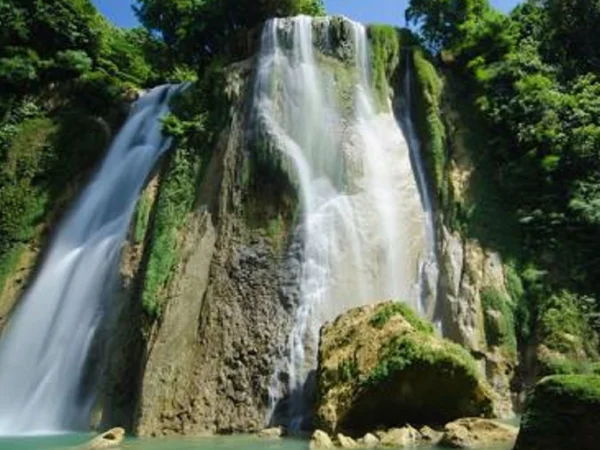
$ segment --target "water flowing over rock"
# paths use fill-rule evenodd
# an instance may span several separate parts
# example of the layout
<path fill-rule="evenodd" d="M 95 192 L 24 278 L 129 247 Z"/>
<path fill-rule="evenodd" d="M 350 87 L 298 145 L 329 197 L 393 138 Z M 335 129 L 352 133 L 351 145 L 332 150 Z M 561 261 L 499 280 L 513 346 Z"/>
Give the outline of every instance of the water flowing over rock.
<path fill-rule="evenodd" d="M 87 428 L 94 397 L 94 376 L 85 371 L 89 351 L 104 311 L 108 309 L 115 285 L 121 248 L 140 192 L 152 168 L 171 143 L 161 135 L 161 119 L 168 111 L 168 101 L 178 87 L 163 86 L 155 89 L 142 97 L 135 105 L 126 124 L 116 138 L 100 168 L 57 232 L 37 275 L 6 327 L 0 346 L 0 435 Z"/>
<path fill-rule="evenodd" d="M 382 298 L 404 299 L 416 309 L 421 309 L 419 280 L 422 266 L 431 255 L 428 239 L 426 214 L 411 164 L 410 150 L 399 124 L 387 105 L 379 105 L 371 89 L 369 48 L 365 27 L 345 19 L 299 17 L 270 20 L 264 27 L 254 103 L 254 110 L 257 132 L 265 142 L 265 157 L 277 161 L 299 190 L 302 210 L 300 229 L 303 245 L 299 300 L 288 345 L 288 355 L 274 376 L 272 395 L 275 401 L 289 393 L 288 423 L 293 428 L 298 427 L 309 412 L 307 385 L 311 371 L 315 369 L 319 330 L 322 324 L 349 308 L 366 304 Z M 287 383 L 279 383 L 282 373 L 286 374 Z"/>

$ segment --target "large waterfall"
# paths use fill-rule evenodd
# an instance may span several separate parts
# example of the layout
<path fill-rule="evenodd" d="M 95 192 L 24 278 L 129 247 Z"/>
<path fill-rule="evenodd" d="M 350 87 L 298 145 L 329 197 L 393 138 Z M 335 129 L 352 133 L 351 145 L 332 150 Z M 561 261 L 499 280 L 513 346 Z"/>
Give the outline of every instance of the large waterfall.
<path fill-rule="evenodd" d="M 164 85 L 149 92 L 136 103 L 125 126 L 116 138 L 101 167 L 59 229 L 38 274 L 11 319 L 0 343 L 0 431 L 1 435 L 53 432 L 69 429 L 86 429 L 95 396 L 86 388 L 84 377 L 88 353 L 104 310 L 109 304 L 118 271 L 120 252 L 140 191 L 157 160 L 169 146 L 169 140 L 162 136 L 160 118 L 168 112 L 168 101 L 178 88 Z"/>
<path fill-rule="evenodd" d="M 421 197 L 411 162 L 410 148 L 400 126 L 389 105 L 381 105 L 372 88 L 367 34 L 363 26 L 345 19 L 297 17 L 288 19 L 275 19 L 266 24 L 263 33 L 255 100 L 255 113 L 260 127 L 282 156 L 282 163 L 296 182 L 301 195 L 302 221 L 300 226 L 304 247 L 300 284 L 300 299 L 288 345 L 288 355 L 274 378 L 272 394 L 275 400 L 289 394 L 290 424 L 293 428 L 306 413 L 304 385 L 316 363 L 319 330 L 322 325 L 349 308 L 389 299 L 404 301 L 423 312 L 431 307 L 422 304 L 421 275 L 432 257 L 432 234 L 428 232 L 427 210 Z M 334 19 L 337 24 L 348 36 L 346 45 L 334 44 L 331 32 Z"/>

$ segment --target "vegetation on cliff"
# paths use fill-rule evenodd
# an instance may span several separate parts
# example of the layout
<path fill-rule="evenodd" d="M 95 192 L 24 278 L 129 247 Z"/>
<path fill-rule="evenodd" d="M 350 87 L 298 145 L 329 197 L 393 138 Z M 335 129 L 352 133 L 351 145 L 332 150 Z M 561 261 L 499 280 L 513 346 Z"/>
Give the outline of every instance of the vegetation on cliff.
<path fill-rule="evenodd" d="M 2 0 L 0 5 L 3 27 L 0 37 L 0 156 L 2 163 L 0 174 L 0 288 L 18 260 L 21 249 L 43 230 L 38 226 L 48 221 L 49 212 L 63 209 L 86 174 L 95 166 L 126 113 L 125 98 L 131 90 L 155 84 L 162 77 L 150 61 L 155 41 L 144 29 L 122 30 L 111 25 L 99 14 L 88 0 L 59 0 L 51 3 L 38 1 Z"/>
<path fill-rule="evenodd" d="M 168 56 L 170 64 L 193 68 L 197 78 L 172 105 L 172 113 L 165 121 L 165 132 L 174 138 L 173 149 L 162 177 L 152 221 L 147 223 L 148 255 L 143 277 L 141 295 L 144 311 L 150 319 L 160 318 L 166 288 L 180 257 L 179 233 L 193 209 L 199 184 L 221 131 L 225 127 L 229 112 L 230 102 L 226 94 L 226 73 L 228 64 L 250 57 L 256 49 L 259 27 L 268 17 L 293 15 L 300 13 L 316 15 L 325 13 L 320 0 L 287 0 L 283 2 L 264 1 L 258 2 L 232 2 L 228 0 L 213 0 L 194 5 L 170 0 L 138 0 L 137 15 L 150 32 L 158 32 L 169 49 Z M 281 217 L 270 218 L 267 232 L 279 238 Z"/>
<path fill-rule="evenodd" d="M 600 274 L 598 259 L 598 213 L 600 129 L 600 82 L 596 75 L 600 53 L 594 28 L 600 25 L 600 8 L 596 2 L 556 0 L 526 0 L 508 16 L 494 10 L 487 0 L 471 0 L 460 2 L 412 0 L 406 16 L 419 25 L 425 44 L 435 57 L 430 59 L 441 67 L 448 85 L 444 95 L 452 100 L 457 118 L 445 116 L 430 107 L 431 115 L 420 112 L 420 127 L 426 148 L 448 144 L 449 148 L 467 147 L 475 169 L 467 199 L 460 197 L 466 194 L 438 189 L 438 197 L 445 211 L 447 224 L 497 250 L 518 269 L 512 276 L 523 284 L 523 292 L 513 314 L 520 324 L 518 329 L 533 330 L 538 342 L 569 358 L 584 359 L 597 356 L 598 348 L 593 327 L 598 331 L 600 293 L 596 280 Z M 418 54 L 414 56 L 421 108 L 434 102 L 429 99 L 433 77 L 419 69 Z M 470 128 L 459 136 L 451 130 L 450 142 L 432 124 L 438 122 Z M 527 333 L 518 333 L 523 342 L 534 336 Z M 430 165 L 435 179 L 439 179 L 437 165 Z M 565 316 L 565 324 L 554 319 Z M 428 149 L 428 158 L 437 153 Z M 505 318 L 512 316 L 504 308 Z"/>

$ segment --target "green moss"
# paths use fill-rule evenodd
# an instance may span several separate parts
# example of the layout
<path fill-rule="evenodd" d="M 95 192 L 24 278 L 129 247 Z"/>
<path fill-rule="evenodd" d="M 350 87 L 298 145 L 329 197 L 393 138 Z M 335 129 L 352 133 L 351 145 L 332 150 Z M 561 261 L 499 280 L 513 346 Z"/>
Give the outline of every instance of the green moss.
<path fill-rule="evenodd" d="M 565 375 L 600 374 L 600 363 L 584 359 L 584 360 L 573 359 L 562 356 L 549 356 L 539 360 L 539 373 L 541 376 L 560 375 Z"/>
<path fill-rule="evenodd" d="M 201 80 L 173 99 L 171 106 L 171 113 L 164 121 L 164 132 L 172 136 L 174 140 L 174 147 L 167 161 L 167 166 L 160 183 L 152 222 L 149 227 L 149 244 L 141 297 L 144 311 L 151 320 L 161 317 L 165 291 L 177 265 L 180 261 L 181 253 L 179 235 L 195 203 L 197 189 L 202 181 L 211 156 L 211 151 L 224 127 L 230 104 L 224 96 L 224 68 L 216 62 L 213 66 L 209 67 Z"/>
<path fill-rule="evenodd" d="M 520 342 L 528 342 L 532 334 L 530 306 L 528 300 L 522 280 L 516 268 L 511 263 L 504 266 L 505 280 L 505 284 L 513 306 L 514 304 L 514 315 L 515 331 Z"/>
<path fill-rule="evenodd" d="M 337 370 L 337 379 L 341 382 L 348 382 L 355 379 L 359 376 L 359 371 L 357 363 L 354 359 L 345 359 L 338 365 Z"/>
<path fill-rule="evenodd" d="M 413 61 L 414 70 L 413 89 L 414 95 L 412 108 L 414 112 L 415 123 L 422 147 L 422 153 L 436 193 L 439 199 L 443 202 L 447 197 L 445 175 L 445 169 L 447 161 L 446 150 L 446 130 L 442 117 L 441 106 L 444 84 L 434 65 L 430 62 L 421 50 L 417 49 L 413 51 Z"/>
<path fill-rule="evenodd" d="M 145 312 L 152 317 L 160 316 L 162 303 L 160 295 L 170 279 L 174 269 L 179 260 L 179 247 L 178 234 L 194 202 L 195 196 L 195 183 L 199 162 L 193 156 L 193 152 L 184 147 L 179 147 L 173 153 L 163 180 L 161 184 L 157 200 L 156 215 L 154 221 L 142 296 L 142 302 Z"/>
<path fill-rule="evenodd" d="M 516 354 L 517 348 L 514 314 L 514 305 L 509 297 L 493 288 L 485 288 L 481 293 L 482 304 L 484 311 L 484 322 L 486 338 L 488 345 L 503 347 L 508 350 L 511 354 Z M 493 314 L 495 312 L 500 314 Z"/>
<path fill-rule="evenodd" d="M 389 343 L 384 346 L 380 355 L 378 364 L 362 383 L 366 385 L 378 385 L 383 383 L 395 374 L 413 366 L 422 365 L 442 367 L 450 372 L 459 371 L 469 378 L 476 381 L 480 378 L 474 359 L 462 346 L 444 340 L 442 346 L 434 346 L 428 340 L 434 338 L 429 336 L 408 334 L 392 338 Z"/>
<path fill-rule="evenodd" d="M 16 245 L 4 252 L 0 257 L 0 293 L 2 292 L 9 277 L 13 274 L 16 267 L 22 254 L 24 249 L 24 245 Z"/>
<path fill-rule="evenodd" d="M 400 39 L 399 30 L 394 27 L 386 25 L 371 25 L 368 29 L 368 34 L 371 45 L 371 61 L 373 84 L 377 97 L 379 107 L 383 110 L 387 109 L 387 102 L 390 94 L 389 81 L 392 77 L 400 62 Z"/>
<path fill-rule="evenodd" d="M 148 191 L 144 191 L 141 196 L 137 204 L 135 216 L 134 239 L 137 244 L 141 243 L 144 241 L 147 231 L 150 219 L 153 202 Z"/>
<path fill-rule="evenodd" d="M 379 308 L 370 320 L 370 324 L 374 327 L 379 329 L 383 328 L 386 324 L 393 316 L 400 315 L 418 331 L 428 334 L 433 334 L 434 330 L 432 324 L 426 320 L 422 318 L 407 305 L 404 303 L 397 302 L 385 304 Z"/>
<path fill-rule="evenodd" d="M 522 419 L 520 433 L 515 448 L 516 450 L 537 449 L 551 450 L 566 449 L 595 449 L 599 438 L 597 417 L 600 413 L 600 376 L 594 375 L 559 375 L 545 378 L 537 384 L 532 394 L 527 401 L 525 412 Z"/>

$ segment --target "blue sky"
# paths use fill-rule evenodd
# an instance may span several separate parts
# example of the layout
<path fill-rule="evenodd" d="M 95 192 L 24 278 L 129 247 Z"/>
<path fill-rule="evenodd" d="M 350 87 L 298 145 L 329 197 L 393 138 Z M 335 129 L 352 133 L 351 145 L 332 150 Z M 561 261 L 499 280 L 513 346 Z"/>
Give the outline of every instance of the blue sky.
<path fill-rule="evenodd" d="M 345 15 L 355 20 L 366 23 L 390 23 L 398 25 L 404 25 L 404 13 L 408 0 L 324 0 L 327 9 L 330 14 L 340 14 Z M 138 25 L 130 5 L 134 3 L 133 0 L 92 0 L 99 10 L 115 23 L 120 26 L 127 27 L 132 27 Z M 491 0 L 492 4 L 498 8 L 509 12 L 520 0 Z"/>

